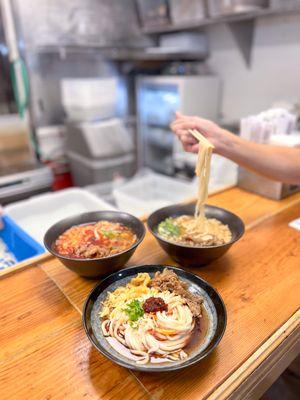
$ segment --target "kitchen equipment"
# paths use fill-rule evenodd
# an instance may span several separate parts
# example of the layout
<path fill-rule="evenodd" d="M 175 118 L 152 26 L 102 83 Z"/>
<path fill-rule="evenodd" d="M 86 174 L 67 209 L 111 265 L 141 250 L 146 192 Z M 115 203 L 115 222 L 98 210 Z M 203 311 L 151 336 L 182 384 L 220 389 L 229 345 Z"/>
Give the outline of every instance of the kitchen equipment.
<path fill-rule="evenodd" d="M 47 230 L 44 239 L 44 244 L 48 251 L 60 260 L 66 267 L 80 275 L 91 278 L 99 277 L 107 275 L 119 269 L 126 264 L 126 263 L 133 254 L 138 246 L 142 241 L 145 235 L 145 228 L 143 223 L 132 215 L 115 211 L 98 211 L 96 212 L 85 213 L 66 218 L 56 223 Z M 64 232 L 72 226 L 96 222 L 100 220 L 104 220 L 121 223 L 127 226 L 133 230 L 137 237 L 137 241 L 128 249 L 122 252 L 109 256 L 101 258 L 78 259 L 62 256 L 54 250 L 53 246 L 56 239 Z"/>
<path fill-rule="evenodd" d="M 148 372 L 157 372 L 172 371 L 182 369 L 192 365 L 209 355 L 216 347 L 222 338 L 226 328 L 227 318 L 226 308 L 222 299 L 217 291 L 205 281 L 194 274 L 172 266 L 164 265 L 143 265 L 124 269 L 109 276 L 94 288 L 88 297 L 85 304 L 83 312 L 83 322 L 86 334 L 95 348 L 112 361 L 124 367 L 131 369 Z M 185 360 L 174 362 L 139 364 L 125 357 L 114 349 L 103 336 L 99 315 L 100 308 L 108 293 L 113 291 L 120 286 L 124 286 L 135 276 L 139 273 L 149 273 L 152 278 L 157 271 L 161 272 L 166 268 L 174 271 L 180 279 L 184 281 L 191 292 L 201 296 L 203 299 L 203 307 L 209 317 L 209 327 L 205 342 L 201 345 L 195 348 Z"/>
<path fill-rule="evenodd" d="M 90 122 L 76 123 L 73 122 L 67 123 L 67 147 L 69 151 L 90 158 L 110 158 L 127 154 L 133 150 L 133 141 L 130 133 L 120 118 L 112 118 L 107 120 Z"/>
<path fill-rule="evenodd" d="M 65 126 L 62 125 L 39 127 L 36 131 L 38 142 L 39 153 L 42 161 L 49 161 L 58 159 L 64 156 L 66 152 L 66 130 Z"/>
<path fill-rule="evenodd" d="M 157 209 L 176 202 L 180 202 L 196 196 L 197 189 L 196 186 L 188 182 L 158 174 L 148 171 L 143 174 L 139 174 L 127 182 L 114 188 L 113 193 L 117 205 L 120 210 L 128 212 L 136 216 L 141 216 L 152 212 Z"/>
<path fill-rule="evenodd" d="M 133 176 L 135 172 L 135 158 L 132 153 L 119 157 L 113 157 L 109 159 L 91 159 L 70 151 L 67 153 L 74 184 L 80 186 L 84 186 L 99 183 L 109 182 L 114 180 Z"/>
<path fill-rule="evenodd" d="M 4 169 L 1 170 L 0 175 L 0 204 L 4 205 L 10 202 L 15 201 L 29 197 L 36 194 L 51 190 L 53 179 L 52 171 L 49 167 L 35 164 L 23 165 Z"/>
<path fill-rule="evenodd" d="M 217 120 L 218 118 L 220 99 L 220 81 L 218 77 L 212 75 L 194 76 L 178 76 L 163 76 L 139 77 L 137 82 L 138 126 L 139 166 L 147 166 L 158 172 L 170 175 L 174 175 L 176 164 L 176 153 L 183 152 L 182 147 L 170 130 L 169 125 L 174 118 L 176 110 L 180 110 L 183 113 L 189 115 L 200 115 L 208 119 Z"/>
<path fill-rule="evenodd" d="M 151 214 L 147 221 L 148 228 L 159 244 L 167 254 L 171 257 L 183 267 L 192 268 L 200 267 L 207 264 L 219 258 L 227 252 L 233 244 L 241 238 L 245 229 L 243 221 L 236 215 L 222 208 L 208 205 L 205 206 L 205 214 L 207 218 L 215 218 L 217 219 L 229 227 L 232 234 L 232 240 L 228 243 L 222 245 L 218 245 L 206 247 L 195 247 L 183 245 L 163 239 L 157 232 L 157 225 L 169 217 L 175 217 L 183 215 L 194 215 L 195 207 L 194 203 L 185 205 L 181 204 L 176 204 L 159 209 Z"/>
<path fill-rule="evenodd" d="M 300 185 L 288 184 L 272 180 L 254 173 L 243 168 L 239 167 L 238 178 L 238 186 L 243 189 L 275 200 L 279 200 L 299 191 L 300 189 Z"/>
<path fill-rule="evenodd" d="M 13 266 L 13 261 L 19 262 L 44 253 L 45 252 L 44 248 L 24 231 L 8 216 L 4 215 L 2 219 L 4 227 L 0 231 L 0 239 L 4 242 L 6 246 L 8 251 L 14 256 L 14 260 L 12 260 L 12 256 L 9 265 L 5 265 L 7 260 L 0 258 L 0 270 L 5 267 Z"/>
<path fill-rule="evenodd" d="M 189 22 L 193 22 L 200 21 L 206 17 L 206 7 L 205 0 L 169 0 L 170 13 L 171 19 L 174 25 L 178 25 Z"/>
<path fill-rule="evenodd" d="M 106 202 L 113 205 L 114 206 L 116 206 L 115 198 L 114 197 L 112 192 L 113 192 L 114 187 L 119 185 L 118 181 L 114 182 L 109 182 L 85 186 L 84 189 L 91 193 L 100 198 Z"/>
<path fill-rule="evenodd" d="M 22 164 L 34 163 L 35 161 L 30 145 L 29 134 L 29 129 L 26 121 L 21 119 L 18 114 L 0 115 L 0 171 L 18 166 Z"/>
<path fill-rule="evenodd" d="M 182 53 L 186 54 L 190 52 L 191 56 L 197 54 L 197 59 L 200 59 L 200 54 L 203 60 L 207 58 L 209 54 L 207 34 L 200 32 L 180 32 L 178 33 L 174 33 L 164 34 L 160 36 L 159 41 L 159 46 L 156 51 L 162 50 L 161 51 Z"/>
<path fill-rule="evenodd" d="M 29 199 L 17 202 L 9 205 L 4 208 L 5 213 L 10 217 L 26 232 L 39 243 L 43 245 L 43 238 L 45 233 L 50 226 L 62 219 L 80 213 L 103 210 L 112 210 L 115 208 L 94 195 L 83 189 L 75 188 L 71 188 L 62 191 L 35 196 Z"/>
<path fill-rule="evenodd" d="M 63 79 L 60 81 L 61 87 L 62 104 L 67 115 L 68 119 L 78 121 L 87 121 L 99 118 L 110 118 L 115 116 L 117 104 L 117 78 L 109 77 L 111 78 L 101 78 Z"/>

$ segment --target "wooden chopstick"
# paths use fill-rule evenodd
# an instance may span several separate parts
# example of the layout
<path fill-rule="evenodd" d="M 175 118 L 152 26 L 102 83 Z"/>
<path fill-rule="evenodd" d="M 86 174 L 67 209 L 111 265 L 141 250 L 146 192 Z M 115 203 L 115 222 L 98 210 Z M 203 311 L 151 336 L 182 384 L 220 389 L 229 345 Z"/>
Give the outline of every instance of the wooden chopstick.
<path fill-rule="evenodd" d="M 213 144 L 202 135 L 198 130 L 194 129 L 191 129 L 187 131 L 194 136 L 200 143 L 206 146 L 214 149 L 215 148 Z"/>

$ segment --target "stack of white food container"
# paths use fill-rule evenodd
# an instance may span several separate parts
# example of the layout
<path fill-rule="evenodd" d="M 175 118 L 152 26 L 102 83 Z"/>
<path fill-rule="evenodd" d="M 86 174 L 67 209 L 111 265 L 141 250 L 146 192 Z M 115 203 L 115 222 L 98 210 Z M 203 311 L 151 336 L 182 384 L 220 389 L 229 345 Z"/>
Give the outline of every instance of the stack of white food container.
<path fill-rule="evenodd" d="M 109 118 L 115 114 L 116 109 L 117 87 L 117 78 L 85 78 L 83 79 L 62 79 L 61 84 L 61 88 L 62 104 L 69 120 L 76 121 L 89 121 L 98 118 Z"/>
<path fill-rule="evenodd" d="M 133 140 L 132 134 L 121 119 L 117 117 L 118 87 L 118 78 L 100 78 L 98 79 L 64 79 L 61 83 L 62 102 L 67 116 L 66 126 L 67 130 L 67 152 L 74 183 L 78 186 L 83 186 L 111 182 L 117 179 L 131 177 L 135 171 L 135 160 Z"/>

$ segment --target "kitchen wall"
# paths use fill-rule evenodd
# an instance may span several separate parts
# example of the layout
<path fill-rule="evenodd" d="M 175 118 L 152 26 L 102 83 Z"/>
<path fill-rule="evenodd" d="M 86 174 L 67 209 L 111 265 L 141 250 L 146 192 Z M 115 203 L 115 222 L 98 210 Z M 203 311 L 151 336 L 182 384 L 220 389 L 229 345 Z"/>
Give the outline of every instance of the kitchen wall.
<path fill-rule="evenodd" d="M 300 102 L 300 14 L 292 16 L 261 18 L 256 21 L 256 25 L 251 66 L 247 67 L 228 27 L 224 24 L 210 27 L 208 31 L 211 53 L 209 63 L 217 74 L 221 76 L 223 83 L 223 90 L 222 113 L 225 119 L 237 119 L 248 114 L 255 113 L 267 108 L 276 101 Z"/>

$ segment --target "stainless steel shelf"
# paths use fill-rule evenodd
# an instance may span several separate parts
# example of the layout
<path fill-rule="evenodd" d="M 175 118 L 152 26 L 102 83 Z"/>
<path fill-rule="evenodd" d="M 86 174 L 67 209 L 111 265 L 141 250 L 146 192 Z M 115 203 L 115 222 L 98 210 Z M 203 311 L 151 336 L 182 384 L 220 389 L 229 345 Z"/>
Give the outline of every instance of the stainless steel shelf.
<path fill-rule="evenodd" d="M 210 17 L 197 21 L 182 24 L 174 25 L 171 24 L 163 26 L 151 27 L 146 27 L 142 28 L 142 32 L 146 34 L 161 34 L 171 32 L 176 32 L 184 30 L 191 30 L 215 24 L 222 23 L 226 23 L 237 22 L 251 19 L 255 19 L 261 17 L 267 17 L 285 15 L 289 15 L 300 12 L 300 7 L 294 7 L 291 9 L 263 9 L 245 13 L 239 13 L 214 17 Z"/>
<path fill-rule="evenodd" d="M 25 52 L 39 54 L 59 54 L 62 56 L 73 53 L 86 53 L 95 54 L 95 53 L 104 59 L 115 61 L 146 61 L 191 60 L 204 60 L 208 55 L 201 52 L 191 51 L 170 51 L 159 48 L 134 49 L 118 48 L 119 47 L 106 48 L 99 46 L 91 45 L 45 45 L 42 46 L 27 48 Z"/>

